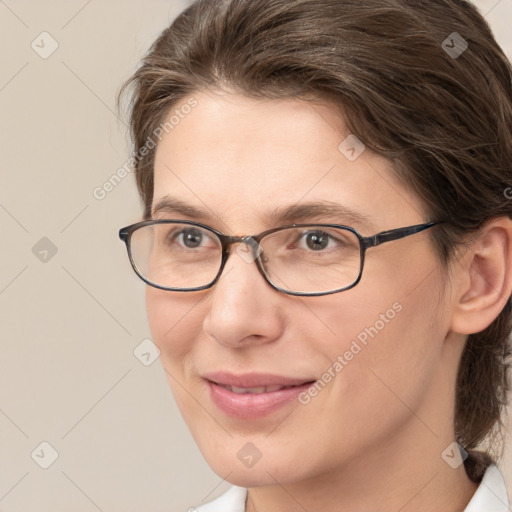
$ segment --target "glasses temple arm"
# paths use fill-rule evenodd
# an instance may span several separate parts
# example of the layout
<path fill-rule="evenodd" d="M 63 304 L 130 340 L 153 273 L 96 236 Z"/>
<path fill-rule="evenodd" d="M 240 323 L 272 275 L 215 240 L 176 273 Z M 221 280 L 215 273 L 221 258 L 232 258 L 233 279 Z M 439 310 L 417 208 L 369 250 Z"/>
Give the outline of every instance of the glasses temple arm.
<path fill-rule="evenodd" d="M 374 247 L 383 243 L 403 238 L 420 232 L 430 228 L 443 222 L 438 221 L 401 228 L 385 231 L 372 236 L 363 238 L 362 240 L 364 248 Z"/>

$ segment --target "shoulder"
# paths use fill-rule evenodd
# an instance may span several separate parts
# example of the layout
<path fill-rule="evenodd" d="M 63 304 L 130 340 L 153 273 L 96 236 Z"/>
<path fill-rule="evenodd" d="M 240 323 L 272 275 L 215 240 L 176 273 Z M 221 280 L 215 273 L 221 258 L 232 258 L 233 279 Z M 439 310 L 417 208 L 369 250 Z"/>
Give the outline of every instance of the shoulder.
<path fill-rule="evenodd" d="M 247 489 L 240 487 L 232 486 L 228 491 L 213 501 L 200 506 L 189 509 L 189 512 L 244 512 L 245 508 L 247 493 Z"/>

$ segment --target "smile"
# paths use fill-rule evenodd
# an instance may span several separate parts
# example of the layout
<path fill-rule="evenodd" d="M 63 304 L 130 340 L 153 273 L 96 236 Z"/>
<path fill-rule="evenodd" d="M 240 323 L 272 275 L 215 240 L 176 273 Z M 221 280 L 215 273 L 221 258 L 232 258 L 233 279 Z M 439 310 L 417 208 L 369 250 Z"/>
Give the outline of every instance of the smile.
<path fill-rule="evenodd" d="M 210 398 L 217 408 L 225 414 L 231 417 L 241 419 L 254 419 L 267 416 L 292 403 L 297 403 L 297 398 L 299 394 L 309 388 L 315 381 L 314 379 L 295 379 L 272 375 L 254 374 L 249 374 L 238 376 L 222 373 L 208 375 L 204 377 L 209 390 Z"/>

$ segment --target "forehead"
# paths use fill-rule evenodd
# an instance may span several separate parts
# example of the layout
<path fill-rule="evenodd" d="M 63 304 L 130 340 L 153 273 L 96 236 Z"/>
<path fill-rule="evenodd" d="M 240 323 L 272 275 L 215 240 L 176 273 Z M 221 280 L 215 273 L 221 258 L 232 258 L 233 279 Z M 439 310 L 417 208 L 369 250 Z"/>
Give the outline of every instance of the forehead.
<path fill-rule="evenodd" d="M 211 92 L 192 95 L 197 105 L 179 120 L 174 114 L 180 111 L 188 100 L 173 108 L 168 116 L 173 118 L 173 127 L 160 143 L 157 149 L 157 164 L 160 157 L 173 151 L 177 161 L 184 157 L 189 161 L 199 162 L 206 159 L 219 170 L 230 170 L 233 178 L 241 177 L 241 169 L 235 165 L 242 162 L 246 171 L 248 162 L 258 154 L 261 163 L 270 163 L 269 171 L 275 171 L 279 164 L 300 161 L 303 165 L 316 164 L 331 160 L 332 154 L 337 151 L 340 137 L 346 130 L 343 120 L 333 112 L 333 107 L 297 100 L 256 100 L 234 93 Z M 256 161 L 251 169 L 257 169 L 261 177 L 266 169 Z"/>
<path fill-rule="evenodd" d="M 420 209 L 416 200 L 396 181 L 389 161 L 361 147 L 354 148 L 358 151 L 364 150 L 356 160 L 347 158 L 344 143 L 350 135 L 342 118 L 331 105 L 321 105 L 299 100 L 253 100 L 237 94 L 219 93 L 200 93 L 193 95 L 195 106 L 180 113 L 179 104 L 170 112 L 180 119 L 158 144 L 155 161 L 154 206 L 170 195 L 196 207 L 210 212 L 211 216 L 233 223 L 267 223 L 273 210 L 303 203 L 317 203 L 323 201 L 340 204 L 367 217 L 386 216 L 381 207 L 386 204 L 398 210 L 410 209 L 418 218 Z M 181 104 L 191 103 L 189 98 Z M 352 144 L 358 139 L 348 139 Z"/>

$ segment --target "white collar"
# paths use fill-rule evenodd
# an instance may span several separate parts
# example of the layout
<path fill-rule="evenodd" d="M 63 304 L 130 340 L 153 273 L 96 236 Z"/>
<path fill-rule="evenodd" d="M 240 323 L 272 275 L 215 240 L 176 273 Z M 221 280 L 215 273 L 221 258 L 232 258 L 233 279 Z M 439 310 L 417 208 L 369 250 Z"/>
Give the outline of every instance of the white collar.
<path fill-rule="evenodd" d="M 218 498 L 211 502 L 198 507 L 189 509 L 190 511 L 197 512 L 245 512 L 245 507 L 247 495 L 247 489 L 242 487 L 232 486 L 229 490 Z"/>
<path fill-rule="evenodd" d="M 463 512 L 509 512 L 507 492 L 503 476 L 497 466 L 491 465 L 487 469 L 479 486 L 466 508 Z M 228 491 L 214 501 L 198 507 L 190 509 L 199 512 L 245 512 L 245 506 L 247 495 L 247 489 L 240 487 L 232 486 Z"/>
<path fill-rule="evenodd" d="M 487 469 L 480 484 L 464 512 L 509 512 L 508 504 L 509 504 L 505 482 L 502 474 L 496 465 L 490 465 Z"/>

